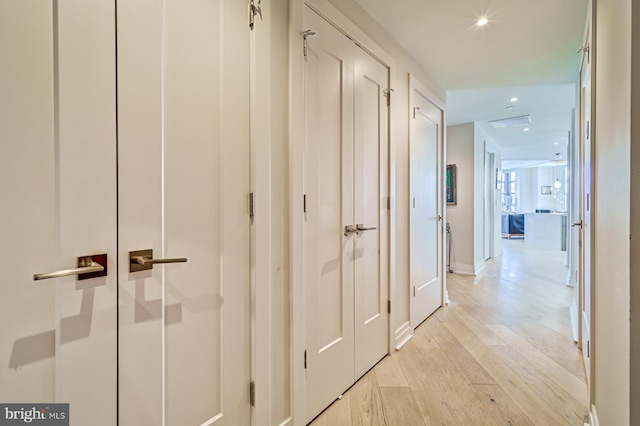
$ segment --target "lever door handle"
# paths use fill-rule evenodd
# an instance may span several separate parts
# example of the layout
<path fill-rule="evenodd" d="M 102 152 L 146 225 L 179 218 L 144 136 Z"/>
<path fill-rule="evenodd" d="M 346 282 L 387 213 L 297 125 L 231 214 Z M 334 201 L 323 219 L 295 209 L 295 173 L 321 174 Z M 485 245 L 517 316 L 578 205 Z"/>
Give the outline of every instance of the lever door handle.
<path fill-rule="evenodd" d="M 360 232 L 361 231 L 366 231 L 375 230 L 378 228 L 374 227 L 370 227 L 366 228 L 363 224 L 357 224 L 356 227 L 356 231 Z"/>
<path fill-rule="evenodd" d="M 130 272 L 135 272 L 152 269 L 154 264 L 183 263 L 189 260 L 186 258 L 175 258 L 153 259 L 153 249 L 145 249 L 147 250 L 129 251 L 130 263 Z"/>
<path fill-rule="evenodd" d="M 577 227 L 581 228 L 583 227 L 583 223 L 582 220 L 579 221 L 571 224 L 572 227 Z"/>
<path fill-rule="evenodd" d="M 76 268 L 66 269 L 47 273 L 33 274 L 33 281 L 57 278 L 75 275 L 79 275 L 78 280 L 82 280 L 107 275 L 105 268 L 106 265 L 107 255 L 103 254 L 104 255 L 84 256 L 78 257 L 77 260 L 78 267 Z M 103 265 L 94 260 L 93 257 L 100 258 L 98 259 L 105 264 Z M 86 274 L 91 274 L 90 276 Z"/>
<path fill-rule="evenodd" d="M 344 228 L 344 236 L 348 237 L 349 236 L 354 233 L 356 233 L 359 231 L 352 225 L 346 225 Z"/>

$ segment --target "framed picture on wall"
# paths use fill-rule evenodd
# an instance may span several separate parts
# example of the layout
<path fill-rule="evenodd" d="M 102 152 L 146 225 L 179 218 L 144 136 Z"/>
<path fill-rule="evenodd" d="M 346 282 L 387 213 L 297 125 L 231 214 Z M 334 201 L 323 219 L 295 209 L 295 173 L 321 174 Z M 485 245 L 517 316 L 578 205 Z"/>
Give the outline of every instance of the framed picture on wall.
<path fill-rule="evenodd" d="M 541 195 L 551 195 L 552 193 L 552 187 L 550 186 L 541 186 Z"/>
<path fill-rule="evenodd" d="M 453 165 L 447 165 L 446 172 L 446 199 L 447 205 L 457 205 L 457 168 L 455 164 Z"/>

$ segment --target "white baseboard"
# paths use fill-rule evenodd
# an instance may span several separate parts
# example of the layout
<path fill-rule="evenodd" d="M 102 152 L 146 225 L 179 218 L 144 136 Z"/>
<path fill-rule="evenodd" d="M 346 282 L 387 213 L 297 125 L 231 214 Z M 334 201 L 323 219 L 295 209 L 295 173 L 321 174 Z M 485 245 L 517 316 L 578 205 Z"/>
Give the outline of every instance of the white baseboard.
<path fill-rule="evenodd" d="M 476 264 L 474 268 L 474 275 L 478 275 L 481 271 L 485 269 L 486 265 L 486 261 L 484 260 L 481 261 L 477 263 Z"/>
<path fill-rule="evenodd" d="M 411 326 L 409 321 L 408 321 L 397 329 L 395 333 L 395 349 L 398 350 L 405 344 L 410 340 L 413 335 L 413 329 Z"/>
<path fill-rule="evenodd" d="M 599 426 L 599 422 L 595 405 L 592 405 L 591 407 L 590 418 L 590 425 L 593 426 Z"/>
<path fill-rule="evenodd" d="M 280 426 L 288 426 L 292 424 L 292 417 L 290 417 L 288 418 L 279 425 Z"/>
<path fill-rule="evenodd" d="M 570 313 L 570 322 L 572 333 L 573 340 L 577 343 L 579 341 L 578 324 L 579 318 L 578 314 L 577 299 L 578 298 L 574 297 L 571 302 L 569 309 Z"/>
<path fill-rule="evenodd" d="M 450 266 L 453 271 L 458 274 L 465 275 L 476 275 L 476 273 L 475 269 L 473 265 L 459 264 L 451 264 Z"/>

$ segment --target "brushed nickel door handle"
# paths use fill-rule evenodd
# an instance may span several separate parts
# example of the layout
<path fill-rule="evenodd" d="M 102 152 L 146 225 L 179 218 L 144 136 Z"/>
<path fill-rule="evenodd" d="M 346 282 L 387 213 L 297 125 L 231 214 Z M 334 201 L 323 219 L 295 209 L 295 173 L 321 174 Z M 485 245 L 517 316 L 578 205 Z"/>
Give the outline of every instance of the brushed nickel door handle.
<path fill-rule="evenodd" d="M 153 249 L 144 249 L 146 250 L 129 251 L 130 265 L 130 272 L 135 272 L 152 269 L 154 264 L 183 263 L 188 261 L 188 259 L 183 257 L 181 258 L 169 258 L 153 259 Z"/>
<path fill-rule="evenodd" d="M 77 263 L 78 267 L 46 273 L 33 274 L 33 279 L 34 281 L 64 277 L 68 276 L 77 275 L 79 280 L 83 280 L 100 276 L 106 276 L 107 274 L 105 269 L 107 256 L 105 253 L 101 255 L 83 256 L 77 258 Z M 105 264 L 103 265 L 94 260 L 94 257 L 98 258 Z M 91 277 L 87 275 L 91 273 Z"/>

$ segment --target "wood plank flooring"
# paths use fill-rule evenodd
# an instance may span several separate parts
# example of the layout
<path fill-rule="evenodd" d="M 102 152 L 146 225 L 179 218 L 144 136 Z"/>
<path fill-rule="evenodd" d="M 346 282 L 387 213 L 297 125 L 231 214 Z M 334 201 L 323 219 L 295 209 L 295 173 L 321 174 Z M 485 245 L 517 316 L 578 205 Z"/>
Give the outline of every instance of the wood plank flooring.
<path fill-rule="evenodd" d="M 417 328 L 413 337 L 402 349 L 386 357 L 314 421 L 311 425 L 492 425 L 582 425 L 588 412 L 588 391 L 581 354 L 572 340 L 569 319 L 569 306 L 574 289 L 565 286 L 564 252 L 526 251 L 522 240 L 502 240 L 504 252 L 500 258 L 489 261 L 485 270 L 476 277 L 448 274 L 448 288 L 451 304 L 440 309 Z"/>

